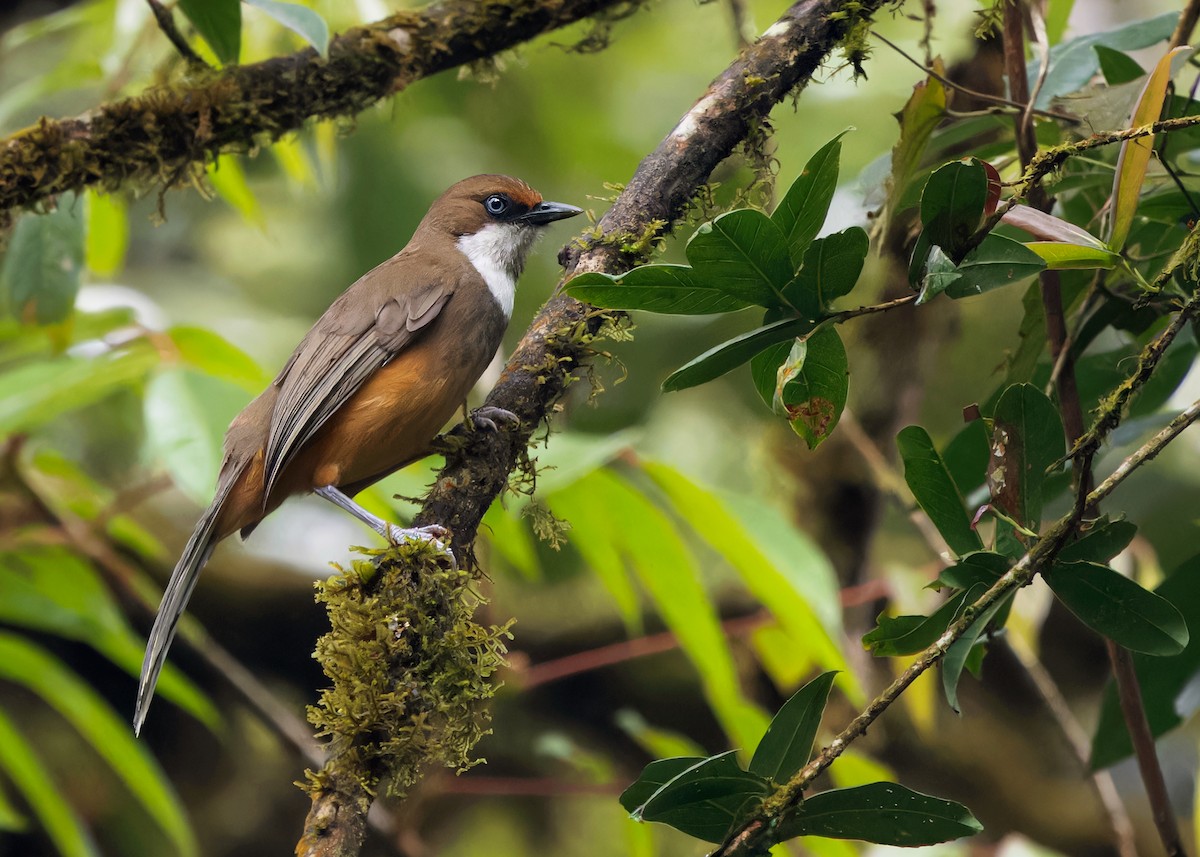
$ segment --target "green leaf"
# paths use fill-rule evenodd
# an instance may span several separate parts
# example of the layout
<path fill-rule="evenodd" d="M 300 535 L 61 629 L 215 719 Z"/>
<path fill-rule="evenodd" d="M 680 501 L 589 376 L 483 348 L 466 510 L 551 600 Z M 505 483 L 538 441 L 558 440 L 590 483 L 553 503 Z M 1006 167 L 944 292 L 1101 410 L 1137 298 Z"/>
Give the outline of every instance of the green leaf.
<path fill-rule="evenodd" d="M 25 213 L 17 222 L 12 232 L 0 271 L 9 314 L 27 323 L 50 324 L 62 321 L 71 314 L 81 281 L 84 253 L 84 232 L 81 206 L 73 192 L 60 194 L 55 211 L 44 214 Z"/>
<path fill-rule="evenodd" d="M 182 361 L 187 365 L 203 373 L 236 385 L 247 392 L 254 394 L 261 392 L 270 382 L 271 378 L 251 356 L 214 332 L 205 328 L 186 326 L 174 326 L 167 331 L 167 335 L 174 344 Z"/>
<path fill-rule="evenodd" d="M 1124 247 L 1139 204 L 1139 197 L 1153 151 L 1153 135 L 1123 141 L 1118 156 L 1112 191 L 1110 229 L 1107 243 L 1110 249 L 1118 253 Z M 1147 80 L 1129 121 L 1129 127 L 1137 127 L 1152 123 L 1160 117 L 1172 75 L 1172 61 L 1176 56 L 1191 55 L 1191 47 L 1179 47 L 1170 51 L 1159 60 Z"/>
<path fill-rule="evenodd" d="M 179 7 L 189 19 L 223 64 L 236 63 L 240 54 L 241 32 L 241 10 L 239 0 L 179 0 Z"/>
<path fill-rule="evenodd" d="M 946 294 L 953 298 L 961 298 L 980 294 L 1024 279 L 1037 274 L 1047 266 L 1041 257 L 1021 243 L 993 233 L 988 236 L 958 264 L 957 270 L 962 276 L 946 288 Z"/>
<path fill-rule="evenodd" d="M 961 714 L 957 697 L 957 687 L 962 671 L 973 651 L 976 643 L 996 614 L 1010 602 L 1015 593 L 1010 592 L 981 611 L 968 628 L 947 650 L 943 658 L 941 671 L 943 691 L 950 708 Z M 965 602 L 969 605 L 982 596 L 989 586 L 981 583 L 973 586 L 967 592 Z"/>
<path fill-rule="evenodd" d="M 663 823 L 704 841 L 720 842 L 735 824 L 745 817 L 748 809 L 756 805 L 769 791 L 768 784 L 759 777 L 738 767 L 734 757 L 736 751 L 730 751 L 702 761 L 685 770 L 663 785 L 631 814 L 636 820 Z"/>
<path fill-rule="evenodd" d="M 0 707 L 0 769 L 22 795 L 61 857 L 100 857 L 100 853 L 78 816 L 67 803 L 32 746 L 20 732 L 4 710 Z"/>
<path fill-rule="evenodd" d="M 273 0 L 243 0 L 247 5 L 259 9 L 281 24 L 299 35 L 308 43 L 314 47 L 322 58 L 328 58 L 329 30 L 324 19 L 313 10 L 301 5 Z"/>
<path fill-rule="evenodd" d="M 577 299 L 601 307 L 626 310 L 640 310 L 666 314 L 699 315 L 731 312 L 750 306 L 749 302 L 731 296 L 716 288 L 712 279 L 698 275 L 695 268 L 681 265 L 656 265 L 638 267 L 618 276 L 594 272 L 583 274 L 572 279 L 566 286 L 566 291 Z"/>
<path fill-rule="evenodd" d="M 1175 657 L 1158 657 L 1134 652 L 1133 657 L 1148 721 L 1153 735 L 1158 737 L 1173 729 L 1192 714 L 1191 707 L 1182 705 L 1188 687 L 1193 685 L 1200 666 L 1200 638 L 1191 639 L 1183 652 Z M 1093 742 L 1091 764 L 1094 769 L 1104 768 L 1130 755 L 1132 748 L 1115 688 L 1111 680 L 1106 689 Z M 1155 590 L 1156 594 L 1169 601 L 1180 611 L 1189 627 L 1200 625 L 1200 554 L 1179 565 Z"/>
<path fill-rule="evenodd" d="M 815 738 L 835 675 L 832 670 L 818 676 L 803 686 L 784 704 L 772 720 L 756 749 L 749 766 L 749 772 L 782 785 L 806 764 L 811 754 Z"/>
<path fill-rule="evenodd" d="M 987 468 L 990 457 L 990 440 L 985 421 L 981 419 L 969 421 L 946 446 L 942 454 L 942 459 L 956 486 L 960 495 L 966 499 L 978 488 L 985 485 Z"/>
<path fill-rule="evenodd" d="M 1125 549 L 1136 535 L 1137 527 L 1131 522 L 1123 520 L 1100 523 L 1080 539 L 1066 546 L 1059 552 L 1056 561 L 1062 563 L 1084 561 L 1103 564 L 1108 562 Z"/>
<path fill-rule="evenodd" d="M 23 832 L 29 829 L 29 821 L 18 809 L 10 798 L 1 780 L 0 782 L 0 832 Z M 0 770 L 4 769 L 0 765 Z"/>
<path fill-rule="evenodd" d="M 800 175 L 793 183 L 770 217 L 784 235 L 793 267 L 799 267 L 809 244 L 817 234 L 825 220 L 837 185 L 841 147 L 840 139 L 847 131 L 843 131 L 817 151 L 809 160 Z"/>
<path fill-rule="evenodd" d="M 117 194 L 103 194 L 89 189 L 85 196 L 86 220 L 85 260 L 87 269 L 93 274 L 100 277 L 112 277 L 123 267 L 129 236 L 128 212 L 124 196 Z"/>
<path fill-rule="evenodd" d="M 1189 640 L 1188 627 L 1183 617 L 1170 601 L 1149 591 L 1105 565 L 1085 562 L 1057 562 L 1042 576 L 1055 594 L 1084 624 L 1096 632 L 1133 651 L 1158 656 L 1176 655 L 1183 651 Z"/>
<path fill-rule="evenodd" d="M 997 582 L 1009 569 L 1012 563 L 1009 558 L 1001 554 L 987 551 L 979 551 L 963 556 L 956 564 L 945 569 L 939 575 L 939 583 L 962 590 L 967 590 L 979 585 L 989 588 Z"/>
<path fill-rule="evenodd" d="M 922 238 L 928 246 L 940 246 L 951 259 L 959 258 L 962 249 L 981 223 L 988 192 L 987 175 L 981 163 L 973 158 L 946 164 L 934 171 L 927 182 L 921 196 L 920 214 L 923 227 Z"/>
<path fill-rule="evenodd" d="M 706 383 L 738 367 L 774 344 L 789 340 L 810 330 L 813 324 L 801 319 L 789 318 L 762 326 L 711 348 L 675 371 L 662 382 L 663 392 L 673 392 Z"/>
<path fill-rule="evenodd" d="M 1036 530 L 1041 520 L 1045 471 L 1065 454 L 1065 440 L 1061 421 L 1056 407 L 1037 387 L 1027 384 L 1009 386 L 1001 396 L 994 409 L 992 443 L 993 457 L 988 476 L 993 503 L 1002 511 L 1029 529 Z"/>
<path fill-rule="evenodd" d="M 179 487 L 199 505 L 206 506 L 211 502 L 222 457 L 222 440 L 227 426 L 249 399 L 244 393 L 226 382 L 184 368 L 168 368 L 158 373 L 147 386 L 144 402 L 148 446 L 153 455 L 162 461 Z"/>
<path fill-rule="evenodd" d="M 1048 269 L 1053 270 L 1090 269 L 1099 269 L 1112 270 L 1122 258 L 1117 254 L 1103 248 L 1096 248 L 1057 242 L 1028 242 L 1023 245 L 1042 259 Z"/>
<path fill-rule="evenodd" d="M 218 195 L 236 211 L 240 214 L 245 222 L 262 230 L 266 230 L 266 218 L 253 192 L 250 188 L 238 155 L 220 154 L 216 161 L 208 166 L 206 172 L 208 180 Z"/>
<path fill-rule="evenodd" d="M 0 632 L 0 678 L 24 686 L 42 698 L 70 723 L 88 741 L 171 840 L 178 852 L 186 856 L 198 854 L 198 847 L 183 810 L 167 779 L 144 745 L 135 739 L 123 717 L 119 717 L 95 691 L 54 657 L 20 637 Z"/>
<path fill-rule="evenodd" d="M 920 289 L 915 305 L 923 305 L 946 290 L 949 286 L 962 277 L 953 261 L 944 253 L 941 247 L 935 245 L 930 248 L 925 264 L 924 273 L 920 282 Z"/>
<path fill-rule="evenodd" d="M 635 812 L 666 784 L 688 770 L 706 761 L 706 757 L 678 757 L 656 760 L 647 765 L 637 780 L 622 792 L 619 798 L 620 805 L 631 814 Z"/>
<path fill-rule="evenodd" d="M 858 787 L 826 791 L 808 797 L 800 807 L 779 826 L 778 841 L 798 836 L 812 835 L 841 839 L 856 839 L 879 844 L 906 847 L 931 845 L 977 834 L 984 828 L 963 805 L 915 792 L 898 784 L 881 782 Z"/>
<path fill-rule="evenodd" d="M 805 318 L 817 320 L 827 313 L 833 300 L 849 293 L 858 281 L 869 249 L 868 233 L 856 226 L 812 241 L 804 253 L 803 264 L 797 276 L 784 290 L 785 297 Z"/>
<path fill-rule="evenodd" d="M 895 211 L 902 210 L 910 185 L 914 185 L 932 135 L 945 116 L 947 101 L 947 92 L 944 83 L 945 67 L 940 57 L 934 57 L 932 70 L 939 76 L 931 75 L 914 86 L 912 94 L 901 111 L 896 115 L 900 126 L 899 136 L 890 154 L 891 172 L 888 181 L 888 201 L 880 216 L 880 234 L 885 234 Z"/>
<path fill-rule="evenodd" d="M 782 290 L 792 278 L 793 272 L 784 235 L 764 213 L 751 209 L 736 209 L 702 225 L 688 242 L 686 252 L 689 262 L 712 287 L 734 298 L 768 308 L 785 306 Z"/>
<path fill-rule="evenodd" d="M 1138 62 L 1125 53 L 1103 45 L 1096 44 L 1092 46 L 1096 53 L 1101 72 L 1109 86 L 1113 86 L 1132 81 L 1144 76 L 1146 72 Z"/>
<path fill-rule="evenodd" d="M 881 614 L 877 619 L 877 626 L 862 637 L 862 644 L 876 657 L 891 657 L 914 654 L 922 651 L 934 643 L 956 618 L 961 610 L 964 602 L 964 593 L 959 593 L 949 599 L 930 616 L 905 616 L 891 617 Z"/>
<path fill-rule="evenodd" d="M 937 451 L 927 431 L 919 426 L 908 426 L 897 435 L 897 444 L 904 467 L 904 478 L 917 501 L 954 552 L 961 555 L 982 549 L 982 540 L 972 526 L 962 498 L 946 465 Z"/>
<path fill-rule="evenodd" d="M 158 353 L 148 342 L 138 340 L 126 347 L 94 358 L 64 357 L 27 363 L 0 375 L 0 435 L 31 430 L 69 412 L 80 409 L 103 399 L 119 388 L 128 387 L 141 380 L 159 360 Z"/>
<path fill-rule="evenodd" d="M 847 399 L 849 370 L 844 344 L 832 326 L 819 329 L 805 339 L 797 338 L 786 360 L 778 369 L 772 404 L 786 415 L 793 429 L 805 442 L 809 449 L 815 449 L 831 434 L 839 420 Z"/>

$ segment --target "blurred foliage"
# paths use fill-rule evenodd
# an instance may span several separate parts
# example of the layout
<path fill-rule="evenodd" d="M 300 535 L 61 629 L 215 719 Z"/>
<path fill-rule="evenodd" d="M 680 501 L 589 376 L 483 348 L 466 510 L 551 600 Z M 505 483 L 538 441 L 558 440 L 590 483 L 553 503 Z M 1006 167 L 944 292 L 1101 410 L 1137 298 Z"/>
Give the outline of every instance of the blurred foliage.
<path fill-rule="evenodd" d="M 972 244 L 1000 186 L 1018 178 L 1009 117 L 946 114 L 947 89 L 880 43 L 858 82 L 834 59 L 796 106 L 777 109 L 768 141 L 779 205 L 731 210 L 757 175 L 754 157 L 729 159 L 657 265 L 573 285 L 588 299 L 639 310 L 632 342 L 615 343 L 595 400 L 583 384 L 535 456 L 536 493 L 518 485 L 489 511 L 478 552 L 488 573 L 480 622 L 501 626 L 515 616 L 515 640 L 481 765 L 459 779 L 433 777 L 392 814 L 405 853 L 519 854 L 698 853 L 683 833 L 629 822 L 621 808 L 713 841 L 891 677 L 891 661 L 865 665 L 859 642 L 898 661 L 928 644 L 1027 548 L 1032 534 L 1068 509 L 1070 480 L 1054 469 L 1063 452 L 1040 300 L 1027 278 L 1044 267 L 1061 268 L 1084 414 L 1100 407 L 1196 280 L 1194 268 L 1156 279 L 1195 221 L 1196 127 L 1139 147 L 1092 149 L 1047 178 L 1059 202 L 1049 220 L 1019 219 Z M 343 286 L 402 246 L 433 195 L 472 172 L 509 172 L 596 213 L 737 51 L 733 7 L 761 31 L 787 4 L 662 1 L 613 26 L 611 45 L 596 54 L 564 50 L 596 35 L 590 22 L 547 36 L 484 67 L 426 80 L 350 122 L 317 124 L 250 157 L 219 157 L 197 193 L 87 192 L 17 219 L 0 268 L 0 854 L 260 854 L 292 847 L 307 801 L 291 784 L 305 764 L 186 648 L 160 682 L 163 705 L 138 743 L 123 729 L 157 587 L 213 486 L 222 432 Z M 1195 713 L 1194 573 L 1199 485 L 1195 441 L 1186 435 L 1121 490 L 1119 508 L 1037 585 L 985 615 L 949 653 L 939 688 L 917 684 L 863 752 L 843 757 L 782 832 L 816 854 L 859 853 L 839 836 L 909 845 L 883 817 L 885 806 L 935 820 L 928 843 L 972 832 L 979 824 L 960 805 L 882 780 L 897 779 L 968 804 L 991 836 L 1025 832 L 1073 853 L 1106 840 L 1103 822 L 1038 828 L 1038 785 L 1085 774 L 1023 770 L 1017 754 L 976 766 L 969 778 L 998 793 L 1008 765 L 1023 784 L 1007 805 L 977 804 L 964 784 L 923 774 L 905 741 L 934 758 L 957 724 L 977 723 L 988 683 L 1004 673 L 982 654 L 1011 634 L 1045 661 L 1095 735 L 1094 765 L 1115 764 L 1130 752 L 1114 699 L 1082 646 L 1063 644 L 1050 590 L 1085 624 L 1134 648 L 1154 732 L 1165 735 Z M 295 713 L 316 697 L 321 679 L 309 655 L 322 628 L 310 584 L 369 535 L 324 506 L 296 500 L 265 523 L 243 549 L 222 549 L 196 595 L 195 615 Z M 90 0 L 7 29 L 0 44 L 0 128 L 4 133 L 176 80 L 188 71 L 142 0 Z M 1177 15 L 1173 5 L 1138 8 L 1130 25 L 1103 24 L 1106 4 L 1050 0 L 1046 25 L 1052 41 L 1037 107 L 1088 115 L 1087 134 L 1155 117 L 1193 115 L 1194 68 L 1162 56 Z M 391 11 L 383 2 L 192 2 L 167 7 L 194 50 L 212 64 L 279 56 Z M 1196 335 L 1179 337 L 1096 464 L 1101 476 L 1195 397 Z M 872 342 L 865 320 L 837 314 L 916 292 L 928 317 L 943 320 L 925 359 Z M 943 3 L 935 22 L 936 67 L 955 79 L 988 64 L 970 9 Z M 437 464 L 422 461 L 365 492 L 364 505 L 406 518 Z M 549 245 L 529 264 L 506 343 L 512 345 L 557 278 Z M 842 503 L 844 484 L 809 468 L 850 472 L 865 455 L 874 490 L 900 499 L 883 508 Z M 824 517 L 872 526 L 861 569 L 846 569 Z M 923 22 L 883 15 L 878 30 L 918 54 Z M 999 484 L 990 454 L 997 425 L 1021 447 L 1003 462 L 1023 478 Z M 921 395 L 896 405 L 887 363 L 907 360 Z M 1042 116 L 1035 123 L 1043 148 L 1075 140 L 1080 129 Z M 1178 780 L 1194 784 L 1194 750 L 1164 754 Z M 881 616 L 877 627 L 850 606 L 861 586 Z M 1011 740 L 976 732 L 966 758 Z M 879 431 L 870 415 L 894 406 L 904 420 Z M 915 511 L 949 550 L 931 551 Z M 203 651 L 205 632 L 192 620 L 183 635 Z M 962 426 L 961 409 L 975 402 L 984 418 Z M 774 408 L 815 452 L 778 427 Z M 396 853 L 386 836 L 367 851 Z"/>

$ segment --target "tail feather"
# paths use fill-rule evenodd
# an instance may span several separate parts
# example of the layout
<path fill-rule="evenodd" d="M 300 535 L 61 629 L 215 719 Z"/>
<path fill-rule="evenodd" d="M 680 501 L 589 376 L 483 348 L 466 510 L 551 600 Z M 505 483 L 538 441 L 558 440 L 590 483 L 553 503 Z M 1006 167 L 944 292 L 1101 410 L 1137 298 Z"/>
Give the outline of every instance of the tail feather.
<path fill-rule="evenodd" d="M 152 699 L 159 676 L 165 664 L 168 649 L 175 635 L 179 621 L 191 596 L 203 568 L 219 540 L 216 530 L 216 524 L 222 505 L 220 495 L 199 521 L 173 571 L 165 591 L 152 629 L 150 633 L 141 671 L 133 722 L 134 734 L 139 734 Z"/>

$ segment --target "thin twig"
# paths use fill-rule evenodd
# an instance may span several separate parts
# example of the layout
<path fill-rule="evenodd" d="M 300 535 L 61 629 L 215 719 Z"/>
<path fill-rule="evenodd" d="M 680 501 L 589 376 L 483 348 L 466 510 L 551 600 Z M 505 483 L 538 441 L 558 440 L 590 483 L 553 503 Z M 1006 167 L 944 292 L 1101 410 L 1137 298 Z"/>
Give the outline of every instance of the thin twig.
<path fill-rule="evenodd" d="M 1179 20 L 1169 42 L 1168 51 L 1188 44 L 1200 16 L 1200 0 L 1190 0 L 1181 13 Z"/>
<path fill-rule="evenodd" d="M 194 50 L 180 32 L 175 23 L 172 13 L 157 0 L 146 0 L 160 29 L 176 49 L 189 63 L 208 68 L 212 68 Z"/>

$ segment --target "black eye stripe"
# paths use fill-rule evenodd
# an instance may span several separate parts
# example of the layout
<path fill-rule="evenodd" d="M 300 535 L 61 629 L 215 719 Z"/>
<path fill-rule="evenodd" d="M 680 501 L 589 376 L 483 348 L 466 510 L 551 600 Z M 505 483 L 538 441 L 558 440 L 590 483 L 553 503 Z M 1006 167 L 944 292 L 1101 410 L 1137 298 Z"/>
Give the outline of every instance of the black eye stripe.
<path fill-rule="evenodd" d="M 487 196 L 481 202 L 486 212 L 493 218 L 506 221 L 518 218 L 528 212 L 529 207 L 515 201 L 505 193 L 495 193 Z"/>

